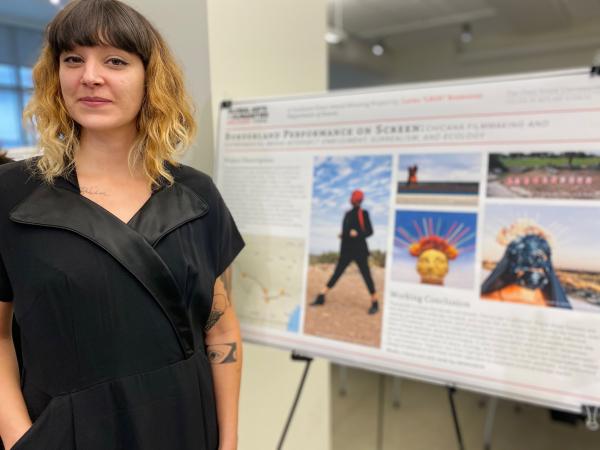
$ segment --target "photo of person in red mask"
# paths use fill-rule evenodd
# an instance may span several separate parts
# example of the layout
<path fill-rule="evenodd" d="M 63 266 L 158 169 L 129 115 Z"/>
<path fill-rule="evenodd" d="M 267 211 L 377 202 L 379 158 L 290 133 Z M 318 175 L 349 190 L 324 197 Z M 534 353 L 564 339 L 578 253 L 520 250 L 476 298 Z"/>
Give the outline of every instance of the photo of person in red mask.
<path fill-rule="evenodd" d="M 358 266 L 371 297 L 371 305 L 368 311 L 368 315 L 376 314 L 379 310 L 379 306 L 377 294 L 368 263 L 369 255 L 369 251 L 367 243 L 367 238 L 374 234 L 368 212 L 360 207 L 364 199 L 364 193 L 358 189 L 352 192 L 350 199 L 352 209 L 346 212 L 343 220 L 342 231 L 340 236 L 341 240 L 340 256 L 332 276 L 326 285 L 320 292 L 310 306 L 320 306 L 325 304 L 325 296 L 330 289 L 333 288 L 348 266 L 354 261 Z"/>
<path fill-rule="evenodd" d="M 314 158 L 310 227 L 308 246 L 308 262 L 302 321 L 303 332 L 308 335 L 379 348 L 381 344 L 382 323 L 385 312 L 385 288 L 387 253 L 390 229 L 389 225 L 391 197 L 393 193 L 393 159 L 390 154 L 375 155 L 325 156 Z"/>

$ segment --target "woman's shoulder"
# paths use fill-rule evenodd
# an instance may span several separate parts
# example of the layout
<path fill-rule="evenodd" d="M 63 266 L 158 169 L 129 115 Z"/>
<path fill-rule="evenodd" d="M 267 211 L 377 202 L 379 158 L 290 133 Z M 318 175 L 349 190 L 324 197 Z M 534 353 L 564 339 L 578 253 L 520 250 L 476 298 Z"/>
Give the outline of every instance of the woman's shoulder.
<path fill-rule="evenodd" d="M 0 211 L 3 215 L 28 196 L 42 183 L 41 179 L 35 175 L 34 169 L 35 161 L 30 159 L 4 164 L 0 166 Z"/>
<path fill-rule="evenodd" d="M 176 182 L 179 182 L 185 184 L 196 184 L 201 185 L 208 184 L 212 183 L 212 178 L 206 173 L 187 165 L 180 163 L 176 165 L 168 165 L 168 169 L 173 176 Z"/>
<path fill-rule="evenodd" d="M 0 165 L 0 183 L 2 183 L 10 178 L 11 180 L 15 180 L 15 177 L 22 177 L 24 173 L 27 168 L 28 164 L 27 165 L 28 160 L 24 160 L 20 161 L 14 161 L 4 164 Z"/>
<path fill-rule="evenodd" d="M 169 171 L 174 178 L 174 182 L 181 184 L 192 190 L 198 195 L 208 200 L 214 197 L 216 190 L 217 190 L 211 176 L 199 170 L 183 164 L 169 166 Z"/>
<path fill-rule="evenodd" d="M 36 160 L 30 159 L 18 161 L 12 162 L 6 164 L 0 165 L 0 195 L 9 192 L 14 196 L 18 194 L 20 190 L 28 191 L 32 187 L 39 184 L 40 182 L 39 178 L 35 176 L 33 168 Z"/>

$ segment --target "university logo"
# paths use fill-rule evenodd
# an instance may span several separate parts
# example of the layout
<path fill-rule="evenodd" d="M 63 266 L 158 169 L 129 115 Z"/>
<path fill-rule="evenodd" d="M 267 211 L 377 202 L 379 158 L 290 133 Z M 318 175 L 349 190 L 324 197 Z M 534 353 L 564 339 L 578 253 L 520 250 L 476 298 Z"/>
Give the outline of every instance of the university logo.
<path fill-rule="evenodd" d="M 268 108 L 265 106 L 254 106 L 250 107 L 234 107 L 230 108 L 228 112 L 228 116 L 229 122 L 244 123 L 264 123 L 268 121 L 269 115 Z"/>

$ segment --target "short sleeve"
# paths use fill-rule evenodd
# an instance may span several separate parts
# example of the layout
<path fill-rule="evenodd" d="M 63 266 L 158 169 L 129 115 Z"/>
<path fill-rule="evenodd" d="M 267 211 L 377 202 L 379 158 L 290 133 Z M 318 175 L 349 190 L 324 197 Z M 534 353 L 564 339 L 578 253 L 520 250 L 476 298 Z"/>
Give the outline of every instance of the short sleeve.
<path fill-rule="evenodd" d="M 13 295 L 12 289 L 4 263 L 0 254 L 0 301 L 6 302 L 8 301 L 12 301 Z"/>
<path fill-rule="evenodd" d="M 244 248 L 245 244 L 231 214 L 217 188 L 213 183 L 213 188 L 215 193 L 214 208 L 216 216 L 217 229 L 215 233 L 216 237 L 213 242 L 213 254 L 216 255 L 216 277 L 220 276 L 231 264 L 238 254 Z"/>

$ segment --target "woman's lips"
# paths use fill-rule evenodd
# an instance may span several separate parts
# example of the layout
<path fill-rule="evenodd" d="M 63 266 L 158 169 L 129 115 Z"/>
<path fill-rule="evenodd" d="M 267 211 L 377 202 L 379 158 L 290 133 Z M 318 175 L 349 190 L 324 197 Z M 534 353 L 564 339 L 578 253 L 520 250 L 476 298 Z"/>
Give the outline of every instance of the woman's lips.
<path fill-rule="evenodd" d="M 98 97 L 84 97 L 78 100 L 86 106 L 93 107 L 97 107 L 106 105 L 111 103 L 111 101 L 107 99 Z"/>

